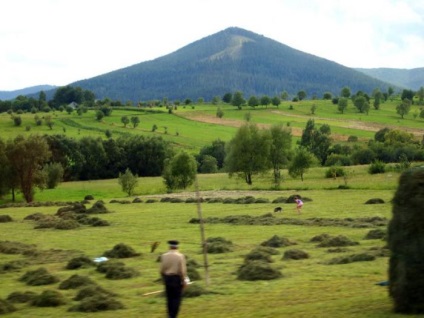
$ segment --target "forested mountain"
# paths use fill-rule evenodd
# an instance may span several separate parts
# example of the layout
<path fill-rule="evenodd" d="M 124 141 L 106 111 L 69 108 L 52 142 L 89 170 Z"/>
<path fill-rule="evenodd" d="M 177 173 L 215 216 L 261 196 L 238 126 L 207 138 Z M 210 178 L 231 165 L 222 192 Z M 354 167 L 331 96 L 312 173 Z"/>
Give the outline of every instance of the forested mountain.
<path fill-rule="evenodd" d="M 70 84 L 93 91 L 99 99 L 108 97 L 114 100 L 128 101 L 142 101 L 166 98 L 172 100 L 189 98 L 195 100 L 201 97 L 208 100 L 215 96 L 221 96 L 228 92 L 242 91 L 246 98 L 252 95 L 259 96 L 264 94 L 269 96 L 280 95 L 283 90 L 294 96 L 300 89 L 306 91 L 308 98 L 314 95 L 321 97 L 324 92 L 330 92 L 337 96 L 343 87 L 347 86 L 354 92 L 360 90 L 371 93 L 377 87 L 385 91 L 390 85 L 355 70 L 316 56 L 302 52 L 268 38 L 243 29 L 232 27 L 194 42 L 170 54 L 105 74 Z"/>
<path fill-rule="evenodd" d="M 408 69 L 382 68 L 373 68 L 369 69 L 361 68 L 357 68 L 355 69 L 365 74 L 375 78 L 392 84 L 401 87 L 414 90 L 419 90 L 419 88 L 424 86 L 424 67 L 420 68 Z"/>
<path fill-rule="evenodd" d="M 49 85 L 37 85 L 39 86 L 35 86 L 17 90 L 9 91 L 0 91 L 0 100 L 8 100 L 13 99 L 20 95 L 28 95 L 37 93 L 44 90 L 45 91 L 51 90 L 55 88 L 55 86 Z"/>

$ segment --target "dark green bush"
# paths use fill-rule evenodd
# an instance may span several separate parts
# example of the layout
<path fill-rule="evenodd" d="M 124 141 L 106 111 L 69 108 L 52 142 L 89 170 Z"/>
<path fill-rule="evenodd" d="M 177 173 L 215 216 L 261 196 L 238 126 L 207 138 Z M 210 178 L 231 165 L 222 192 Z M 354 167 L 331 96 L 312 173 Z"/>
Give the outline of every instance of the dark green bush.
<path fill-rule="evenodd" d="M 92 284 L 94 285 L 88 285 L 81 288 L 73 299 L 73 300 L 78 301 L 91 297 L 98 295 L 113 296 L 115 296 L 115 294 L 111 292 L 106 290 L 100 286 L 96 285 Z"/>
<path fill-rule="evenodd" d="M 290 250 L 286 250 L 284 253 L 282 258 L 285 260 L 291 259 L 294 260 L 298 260 L 305 259 L 309 258 L 309 254 L 307 252 L 297 249 L 292 249 Z"/>
<path fill-rule="evenodd" d="M 367 204 L 383 204 L 386 202 L 382 199 L 378 198 L 373 198 L 368 200 L 364 203 Z"/>
<path fill-rule="evenodd" d="M 75 289 L 84 286 L 95 284 L 89 277 L 77 275 L 75 274 L 70 277 L 66 280 L 61 282 L 58 288 L 61 289 Z"/>
<path fill-rule="evenodd" d="M 270 266 L 269 262 L 259 261 L 249 261 L 240 266 L 237 272 L 237 278 L 240 280 L 254 281 L 257 280 L 269 280 L 276 279 L 282 277 L 282 273 Z"/>
<path fill-rule="evenodd" d="M 116 280 L 122 279 L 126 279 L 135 277 L 139 275 L 138 271 L 134 269 L 129 267 L 124 266 L 122 267 L 110 267 L 106 272 L 105 278 L 109 279 Z"/>
<path fill-rule="evenodd" d="M 375 260 L 376 256 L 364 253 L 360 254 L 356 254 L 334 258 L 326 262 L 326 264 L 330 265 L 345 264 L 356 262 L 367 261 L 371 261 Z"/>
<path fill-rule="evenodd" d="M 331 237 L 323 241 L 319 244 L 318 243 L 318 247 L 337 247 L 352 246 L 357 245 L 360 243 L 352 241 L 348 238 L 347 237 L 342 235 L 339 235 L 335 237 Z"/>
<path fill-rule="evenodd" d="M 221 237 L 211 237 L 206 240 L 207 248 L 207 252 L 212 254 L 216 254 L 230 252 L 233 250 L 233 244 L 232 242 Z"/>
<path fill-rule="evenodd" d="M 41 294 L 37 296 L 32 299 L 31 304 L 32 306 L 41 307 L 56 307 L 62 305 L 66 303 L 64 296 L 59 292 L 54 290 L 46 290 L 41 293 Z"/>
<path fill-rule="evenodd" d="M 385 172 L 385 169 L 386 165 L 384 162 L 377 160 L 373 162 L 369 165 L 368 173 L 371 174 L 381 174 Z"/>
<path fill-rule="evenodd" d="M 275 199 L 271 202 L 274 203 L 285 203 L 287 200 L 288 199 L 283 197 L 279 197 Z"/>
<path fill-rule="evenodd" d="M 95 265 L 95 262 L 85 256 L 79 256 L 81 257 L 77 257 L 73 258 L 67 263 L 66 268 L 71 270 L 76 269 L 89 267 Z"/>
<path fill-rule="evenodd" d="M 326 170 L 325 175 L 326 178 L 335 178 L 345 176 L 346 173 L 345 172 L 344 168 L 337 166 L 333 166 Z"/>
<path fill-rule="evenodd" d="M 0 223 L 4 223 L 11 222 L 13 221 L 12 217 L 11 217 L 8 215 L 0 215 Z"/>
<path fill-rule="evenodd" d="M 16 308 L 11 304 L 7 301 L 3 299 L 0 298 L 0 315 L 3 314 L 7 314 L 16 311 Z"/>
<path fill-rule="evenodd" d="M 123 304 L 115 299 L 106 295 L 100 294 L 102 295 L 97 295 L 90 297 L 85 298 L 77 305 L 70 308 L 69 311 L 86 312 L 95 312 L 111 310 L 118 310 L 124 308 Z"/>
<path fill-rule="evenodd" d="M 113 261 L 115 260 L 110 260 L 108 261 L 99 263 L 97 266 L 96 271 L 100 272 L 101 273 L 106 273 L 110 268 L 115 267 L 125 267 L 125 265 L 123 262 Z"/>
<path fill-rule="evenodd" d="M 198 297 L 209 293 L 208 291 L 201 286 L 197 284 L 189 284 L 185 289 L 183 293 L 185 298 L 189 298 Z"/>
<path fill-rule="evenodd" d="M 260 246 L 255 248 L 247 254 L 244 258 L 245 262 L 257 260 L 261 260 L 270 263 L 274 260 L 272 260 L 272 255 L 275 255 L 279 253 L 276 249 L 269 247 Z"/>
<path fill-rule="evenodd" d="M 86 213 L 92 214 L 96 214 L 109 213 L 109 211 L 104 204 L 104 202 L 100 200 L 93 204 L 91 208 L 87 209 Z"/>
<path fill-rule="evenodd" d="M 26 303 L 33 300 L 37 295 L 35 292 L 30 291 L 27 291 L 23 292 L 13 292 L 7 296 L 7 301 L 14 303 Z"/>
<path fill-rule="evenodd" d="M 66 230 L 74 229 L 80 227 L 80 225 L 76 220 L 68 219 L 59 219 L 56 223 L 54 227 L 55 229 Z"/>
<path fill-rule="evenodd" d="M 280 247 L 284 247 L 294 245 L 298 244 L 297 243 L 289 240 L 289 239 L 275 235 L 268 240 L 261 243 L 261 246 L 266 246 L 276 248 Z"/>
<path fill-rule="evenodd" d="M 366 235 L 364 239 L 382 239 L 386 237 L 386 231 L 381 229 L 373 229 L 375 230 L 370 230 Z"/>
<path fill-rule="evenodd" d="M 109 250 L 104 252 L 104 256 L 108 257 L 109 258 L 128 258 L 138 256 L 141 254 L 136 252 L 135 251 L 132 247 L 131 247 L 123 243 L 118 243 L 120 244 L 115 245 L 112 250 Z"/>
<path fill-rule="evenodd" d="M 318 235 L 317 235 L 312 238 L 311 238 L 310 242 L 322 242 L 329 239 L 332 236 L 328 235 L 330 234 L 325 233 Z"/>
<path fill-rule="evenodd" d="M 424 215 L 423 211 L 424 203 L 424 166 L 411 168 L 403 172 L 400 177 L 398 186 L 393 199 L 392 218 L 388 227 L 388 246 L 390 250 L 389 271 L 389 295 L 393 299 L 395 312 L 407 314 L 424 314 L 424 264 L 423 260 L 424 250 Z"/>
<path fill-rule="evenodd" d="M 55 283 L 59 281 L 59 279 L 51 274 L 44 268 L 41 267 L 36 270 L 27 272 L 22 276 L 21 276 L 19 280 L 26 283 L 27 285 L 34 286 L 46 285 Z"/>

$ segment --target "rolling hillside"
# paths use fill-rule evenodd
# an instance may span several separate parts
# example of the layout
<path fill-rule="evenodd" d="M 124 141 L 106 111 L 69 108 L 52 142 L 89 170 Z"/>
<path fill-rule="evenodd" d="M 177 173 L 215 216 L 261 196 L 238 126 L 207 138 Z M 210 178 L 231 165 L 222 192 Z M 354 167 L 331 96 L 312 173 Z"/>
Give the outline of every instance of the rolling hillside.
<path fill-rule="evenodd" d="M 52 90 L 56 87 L 55 86 L 49 85 L 36 85 L 38 86 L 34 86 L 25 88 L 19 90 L 7 91 L 0 91 L 0 100 L 8 100 L 13 99 L 20 95 L 25 95 L 38 94 L 40 91 L 44 90 L 45 91 Z"/>
<path fill-rule="evenodd" d="M 424 67 L 420 68 L 408 69 L 382 68 L 373 68 L 369 69 L 359 68 L 355 69 L 365 74 L 375 78 L 392 84 L 401 87 L 414 90 L 418 90 L 424 86 Z"/>
<path fill-rule="evenodd" d="M 189 98 L 194 99 L 202 97 L 208 100 L 215 96 L 221 96 L 228 92 L 242 91 L 247 99 L 251 95 L 278 95 L 285 90 L 292 96 L 300 90 L 305 90 L 309 98 L 315 95 L 321 97 L 324 92 L 331 92 L 337 96 L 343 86 L 349 86 L 354 93 L 358 90 L 370 92 L 377 87 L 385 91 L 389 85 L 355 70 L 325 59 L 299 51 L 268 38 L 243 29 L 232 27 L 196 41 L 172 53 L 154 60 L 141 63 L 92 78 L 76 82 L 71 85 L 94 91 L 98 99 L 108 97 L 112 99 L 139 101 L 167 98 L 172 100 Z"/>

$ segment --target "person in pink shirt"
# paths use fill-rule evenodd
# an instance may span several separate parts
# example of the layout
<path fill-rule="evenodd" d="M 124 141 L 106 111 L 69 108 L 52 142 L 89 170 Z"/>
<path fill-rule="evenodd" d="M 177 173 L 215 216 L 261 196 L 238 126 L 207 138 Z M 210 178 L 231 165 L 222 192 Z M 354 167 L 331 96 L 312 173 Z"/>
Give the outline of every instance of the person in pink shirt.
<path fill-rule="evenodd" d="M 301 210 L 303 206 L 303 202 L 299 197 L 295 197 L 296 207 L 298 214 L 301 214 Z"/>

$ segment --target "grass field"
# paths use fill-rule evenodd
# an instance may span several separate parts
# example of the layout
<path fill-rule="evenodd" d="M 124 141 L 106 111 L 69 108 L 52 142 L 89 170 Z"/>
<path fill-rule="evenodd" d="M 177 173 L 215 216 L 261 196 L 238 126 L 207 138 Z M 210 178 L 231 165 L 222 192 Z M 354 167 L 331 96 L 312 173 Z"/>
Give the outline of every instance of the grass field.
<path fill-rule="evenodd" d="M 103 200 L 111 213 L 97 215 L 111 223 L 106 227 L 82 227 L 72 230 L 34 229 L 34 221 L 22 220 L 27 216 L 36 212 L 55 214 L 59 207 L 10 207 L 1 209 L 0 214 L 12 216 L 14 222 L 0 223 L 0 242 L 9 241 L 35 245 L 42 258 L 33 258 L 17 254 L 1 254 L 1 264 L 22 259 L 31 262 L 19 270 L 0 273 L 1 281 L 0 298 L 4 299 L 14 291 L 31 291 L 39 293 L 47 289 L 57 290 L 60 283 L 44 286 L 27 286 L 18 280 L 26 271 L 44 267 L 64 281 L 74 274 L 87 276 L 106 289 L 118 294 L 117 299 L 124 304 L 125 309 L 95 313 L 76 313 L 67 311 L 76 301 L 72 300 L 78 290 L 60 290 L 66 299 L 66 304 L 55 308 L 41 308 L 23 304 L 16 304 L 17 311 L 7 317 L 117 317 L 165 317 L 165 298 L 156 294 L 143 296 L 143 294 L 161 290 L 163 285 L 159 281 L 157 257 L 167 249 L 165 242 L 172 237 L 181 240 L 181 251 L 199 264 L 203 265 L 199 226 L 188 222 L 198 214 L 196 203 L 178 203 L 160 202 L 161 197 L 195 198 L 194 189 L 179 193 L 165 194 L 161 178 L 141 178 L 136 195 L 145 202 L 128 204 L 110 203 L 111 198 L 133 201 L 122 193 L 116 180 L 64 183 L 56 189 L 36 193 L 37 201 L 76 201 L 91 193 L 96 200 Z M 205 223 L 206 237 L 222 237 L 233 242 L 234 250 L 223 254 L 208 254 L 210 282 L 207 287 L 204 277 L 204 268 L 197 268 L 202 278 L 194 283 L 212 293 L 197 297 L 184 299 L 180 317 L 395 317 L 401 316 L 391 312 L 392 305 L 386 288 L 375 284 L 387 279 L 388 256 L 381 256 L 372 261 L 333 265 L 325 264 L 332 258 L 368 252 L 385 247 L 385 241 L 363 239 L 372 228 L 333 225 L 325 226 L 283 224 L 277 225 L 238 225 Z M 304 182 L 287 177 L 280 190 L 273 190 L 266 177 L 256 179 L 256 187 L 248 187 L 224 174 L 198 176 L 202 198 L 221 197 L 239 198 L 248 195 L 258 198 L 268 199 L 269 203 L 242 204 L 202 203 L 200 207 L 204 218 L 247 215 L 257 217 L 273 211 L 275 206 L 283 206 L 283 213 L 273 213 L 274 218 L 302 221 L 312 218 L 335 219 L 356 219 L 366 217 L 391 218 L 391 199 L 397 184 L 398 173 L 368 176 L 365 167 L 351 167 L 354 171 L 348 181 L 350 189 L 342 190 L 337 188 L 344 180 L 323 179 L 323 168 L 314 168 L 307 174 Z M 73 270 L 65 270 L 68 259 L 80 253 L 94 259 L 119 243 L 125 243 L 142 255 L 121 260 L 127 265 L 140 271 L 140 277 L 111 281 L 93 268 Z M 271 266 L 280 271 L 284 277 L 273 280 L 243 281 L 237 279 L 236 270 L 242 265 L 244 256 L 254 248 L 275 235 L 295 241 L 298 245 L 278 248 L 278 255 L 274 255 Z M 310 238 L 326 233 L 334 236 L 343 235 L 360 244 L 338 253 L 330 253 L 328 248 L 319 247 Z M 302 215 L 297 215 L 293 204 L 271 203 L 273 199 L 298 194 L 307 199 Z M 292 248 L 301 249 L 309 254 L 310 258 L 302 260 L 282 260 L 283 252 Z M 386 203 L 373 205 L 364 204 L 370 198 L 382 198 Z M 150 253 L 150 244 L 155 241 L 162 242 L 154 253 Z M 156 199 L 156 203 L 145 203 L 147 198 Z"/>
<path fill-rule="evenodd" d="M 415 134 L 420 141 L 424 132 L 423 124 L 424 120 L 417 115 L 420 111 L 420 106 L 413 105 L 408 115 L 403 119 L 396 113 L 397 100 L 387 102 L 382 104 L 379 110 L 371 109 L 368 114 L 359 113 L 351 103 L 343 115 L 337 110 L 337 106 L 328 101 L 318 100 L 307 100 L 296 103 L 285 101 L 278 108 L 274 106 L 262 107 L 244 107 L 240 110 L 228 104 L 214 105 L 206 104 L 190 106 L 180 106 L 171 114 L 163 107 L 156 107 L 152 109 L 114 109 L 111 116 L 105 117 L 100 121 L 95 120 L 95 110 L 90 110 L 79 117 L 75 112 L 71 114 L 57 111 L 48 114 L 42 113 L 36 114 L 40 118 L 47 115 L 52 116 L 54 125 L 51 129 L 45 125 L 37 126 L 34 119 L 35 114 L 21 114 L 22 122 L 21 126 L 15 127 L 10 114 L 4 113 L 0 114 L 0 125 L 1 137 L 5 139 L 12 138 L 18 134 L 64 134 L 70 137 L 79 138 L 86 136 L 97 136 L 106 139 L 106 131 L 111 132 L 114 139 L 123 134 L 139 134 L 147 136 L 159 136 L 171 142 L 176 146 L 187 150 L 195 154 L 204 146 L 219 138 L 224 141 L 229 141 L 235 134 L 238 127 L 244 123 L 246 114 L 250 113 L 251 121 L 262 127 L 268 127 L 273 124 L 281 123 L 292 128 L 294 146 L 306 124 L 307 120 L 313 118 L 317 125 L 328 124 L 332 132 L 332 136 L 336 142 L 345 142 L 349 136 L 357 136 L 362 142 L 373 138 L 376 131 L 385 127 L 405 130 Z M 139 116 L 140 123 L 135 129 L 129 123 L 125 128 L 121 121 L 122 116 Z M 220 119 L 215 116 L 218 106 L 223 110 L 224 116 Z M 312 105 L 316 106 L 315 114 L 311 114 Z M 157 130 L 152 132 L 153 125 L 157 125 Z"/>
<path fill-rule="evenodd" d="M 332 265 L 327 262 L 337 257 L 384 251 L 385 242 L 381 239 L 364 239 L 371 229 L 386 230 L 386 226 L 365 227 L 360 219 L 373 217 L 388 221 L 391 216 L 391 201 L 400 175 L 396 172 L 374 175 L 367 174 L 367 166 L 344 167 L 349 176 L 347 180 L 324 178 L 326 168 L 312 168 L 305 175 L 305 180 L 293 179 L 283 170 L 284 182 L 276 189 L 269 174 L 254 177 L 252 186 L 237 178 L 230 178 L 224 173 L 198 176 L 201 198 L 242 198 L 248 196 L 264 199 L 265 203 L 244 204 L 203 202 L 200 206 L 204 218 L 217 218 L 249 216 L 258 218 L 268 213 L 272 215 L 268 225 L 240 225 L 224 223 L 205 223 L 205 230 L 207 238 L 222 237 L 233 242 L 233 251 L 220 254 L 208 254 L 210 281 L 206 285 L 199 226 L 188 221 L 198 217 L 198 205 L 184 201 L 195 196 L 194 185 L 183 192 L 168 194 L 161 177 L 141 177 L 133 198 L 126 197 L 116 179 L 62 183 L 56 188 L 36 192 L 35 199 L 40 206 L 1 206 L 0 215 L 9 215 L 14 221 L 0 224 L 0 245 L 15 242 L 35 245 L 36 252 L 28 255 L 0 253 L 0 298 L 5 299 L 13 292 L 31 291 L 39 294 L 45 290 L 61 291 L 67 303 L 54 308 L 15 304 L 17 311 L 6 315 L 13 318 L 34 317 L 165 317 L 165 298 L 158 294 L 144 295 L 162 289 L 158 272 L 158 256 L 167 250 L 167 239 L 181 240 L 181 252 L 201 265 L 198 270 L 202 277 L 191 286 L 200 286 L 211 293 L 202 296 L 184 299 L 180 317 L 252 317 L 404 317 L 393 313 L 387 288 L 375 284 L 387 280 L 388 254 L 380 254 L 374 260 Z M 252 121 L 263 127 L 278 123 L 293 127 L 294 145 L 309 118 L 314 118 L 316 125 L 329 124 L 334 138 L 342 143 L 352 134 L 364 142 L 373 137 L 376 131 L 386 126 L 411 131 L 421 140 L 424 132 L 423 119 L 412 116 L 420 109 L 416 105 L 403 120 L 394 111 L 398 101 L 386 102 L 379 111 L 371 109 L 369 115 L 356 113 L 351 104 L 345 114 L 340 114 L 331 102 L 310 100 L 297 103 L 285 102 L 278 107 L 237 109 L 228 105 L 220 105 L 225 113 L 223 119 L 216 118 L 216 105 L 179 106 L 171 115 L 162 107 L 150 112 L 116 109 L 100 122 L 96 121 L 94 110 L 82 115 L 55 112 L 53 130 L 44 125 L 36 127 L 33 114 L 22 114 L 23 125 L 15 128 L 9 114 L 0 114 L 1 139 L 12 138 L 18 134 L 65 134 L 70 137 L 97 136 L 104 139 L 106 130 L 111 131 L 114 138 L 126 133 L 162 137 L 177 146 L 195 153 L 218 138 L 229 142 L 249 111 Z M 95 215 L 109 222 L 110 226 L 98 227 L 82 226 L 73 230 L 34 229 L 35 221 L 23 220 L 27 216 L 37 212 L 52 216 L 59 210 L 59 206 L 46 206 L 48 202 L 80 201 L 87 195 L 93 195 L 95 199 L 86 205 L 87 209 L 98 200 L 103 200 L 110 213 Z M 124 305 L 124 309 L 94 313 L 67 312 L 69 308 L 79 303 L 73 299 L 78 290 L 58 290 L 59 284 L 75 274 L 87 276 L 104 288 L 117 294 L 116 298 Z M 120 243 L 126 244 L 139 252 L 140 256 L 123 259 L 124 264 L 139 271 L 141 276 L 111 281 L 93 267 L 75 270 L 65 270 L 66 263 L 77 255 L 85 255 L 93 260 Z M 282 277 L 274 280 L 245 281 L 237 279 L 237 271 L 250 251 L 275 235 L 295 241 L 296 245 L 277 248 L 278 254 L 272 256 L 272 267 L 281 272 Z M 22 275 L 43 266 L 59 278 L 60 282 L 44 286 L 28 286 L 18 280 Z M 320 234 L 342 235 L 359 244 L 334 252 L 310 240 Z M 293 204 L 271 202 L 275 199 L 296 194 L 306 199 L 302 215 L 297 215 Z M 310 257 L 302 260 L 282 260 L 283 252 L 294 248 L 307 252 Z M 140 116 L 140 125 L 133 129 L 130 124 L 124 129 L 121 116 Z M 364 204 L 373 197 L 385 200 L 383 204 Z M 164 198 L 181 198 L 182 203 L 160 202 Z M 150 244 L 156 241 L 161 242 L 157 250 L 150 254 Z M 9 265 L 16 261 L 24 261 L 20 268 L 11 270 Z M 283 213 L 272 213 L 276 205 L 283 208 Z M 129 201 L 129 204 L 111 203 L 111 200 Z M 318 107 L 314 115 L 310 111 L 313 103 Z M 9 197 L 3 197 L 0 204 L 9 203 Z M 131 203 L 135 197 L 141 198 L 142 203 Z M 152 133 L 152 125 L 157 125 L 158 129 Z M 18 193 L 18 204 L 23 201 Z M 145 203 L 152 198 L 155 203 Z M 342 221 L 351 222 L 348 227 Z"/>

